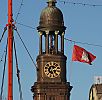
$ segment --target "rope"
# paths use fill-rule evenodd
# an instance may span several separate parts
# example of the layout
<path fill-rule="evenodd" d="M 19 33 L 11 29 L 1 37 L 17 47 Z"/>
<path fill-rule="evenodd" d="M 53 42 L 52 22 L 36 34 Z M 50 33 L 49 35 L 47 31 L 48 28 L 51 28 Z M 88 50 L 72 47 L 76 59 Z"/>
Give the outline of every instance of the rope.
<path fill-rule="evenodd" d="M 34 61 L 30 53 L 27 48 L 20 35 L 18 31 L 17 32 L 17 27 L 15 30 L 17 33 L 23 45 L 29 56 L 32 62 L 36 68 L 38 70 L 37 66 Z"/>
<path fill-rule="evenodd" d="M 80 5 L 84 6 L 97 7 L 102 7 L 102 5 L 90 4 L 77 2 L 72 2 L 61 0 L 57 0 L 60 2 L 66 4 L 67 3 L 75 5 Z"/>
<path fill-rule="evenodd" d="M 20 13 L 21 9 L 23 5 L 23 0 L 22 0 L 18 11 L 15 21 L 16 22 Z"/>
<path fill-rule="evenodd" d="M 76 41 L 66 38 L 64 38 L 65 40 L 71 42 L 75 44 L 76 43 L 89 45 L 97 47 L 102 47 L 102 45 L 96 44 L 87 43 L 87 42 Z M 37 29 L 31 26 L 26 25 L 21 23 L 16 23 L 26 27 L 33 29 Z"/>
<path fill-rule="evenodd" d="M 16 23 L 18 24 L 28 28 L 36 30 L 34 29 L 37 29 L 31 26 L 27 25 L 17 22 Z"/>
<path fill-rule="evenodd" d="M 87 42 L 76 41 L 66 38 L 64 38 L 65 40 L 71 42 L 75 44 L 76 43 L 89 45 L 97 47 L 102 47 L 102 45 L 96 44 L 87 43 Z M 16 23 L 26 27 L 33 29 L 37 29 L 31 26 L 26 25 L 21 23 Z"/>
<path fill-rule="evenodd" d="M 15 40 L 13 40 L 14 42 L 14 49 L 15 55 L 16 65 L 17 75 L 19 88 L 20 96 L 20 100 L 23 100 L 22 92 L 20 80 L 20 71 L 18 67 L 18 62 L 17 58 L 16 47 Z"/>
<path fill-rule="evenodd" d="M 4 51 L 0 59 L 0 64 L 3 60 L 3 58 L 6 51 L 4 49 Z"/>
<path fill-rule="evenodd" d="M 76 43 L 89 45 L 97 47 L 102 47 L 102 45 L 94 44 L 89 43 L 85 42 L 81 42 L 72 40 L 65 38 L 63 38 L 67 41 L 69 41 L 74 43 L 75 44 Z"/>
<path fill-rule="evenodd" d="M 8 43 L 8 39 L 7 38 L 7 42 L 5 55 L 4 67 L 3 72 L 2 83 L 1 88 L 0 99 L 2 100 L 3 88 L 4 84 L 5 72 L 6 64 L 7 52 Z"/>
<path fill-rule="evenodd" d="M 0 40 L 0 44 L 4 36 L 5 31 L 6 33 L 7 27 L 5 27 L 1 37 Z"/>

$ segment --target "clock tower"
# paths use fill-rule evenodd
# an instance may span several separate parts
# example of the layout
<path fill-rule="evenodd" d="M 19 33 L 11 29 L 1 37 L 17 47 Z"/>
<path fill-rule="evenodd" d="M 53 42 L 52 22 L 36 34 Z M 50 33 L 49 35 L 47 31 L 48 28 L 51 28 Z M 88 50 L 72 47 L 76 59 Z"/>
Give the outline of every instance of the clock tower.
<path fill-rule="evenodd" d="M 67 83 L 66 76 L 66 62 L 67 58 L 64 54 L 64 38 L 66 26 L 65 28 L 64 24 L 63 15 L 61 11 L 61 10 L 56 7 L 56 0 L 48 0 L 48 6 L 44 9 L 43 9 L 41 13 L 39 25 L 37 28 L 37 29 L 39 33 L 39 55 L 38 55 L 36 60 L 37 62 L 37 68 L 38 66 L 37 73 L 37 82 L 35 82 L 31 89 L 34 94 L 33 95 L 33 100 L 70 100 L 70 92 L 72 88 L 72 87 L 68 81 Z"/>

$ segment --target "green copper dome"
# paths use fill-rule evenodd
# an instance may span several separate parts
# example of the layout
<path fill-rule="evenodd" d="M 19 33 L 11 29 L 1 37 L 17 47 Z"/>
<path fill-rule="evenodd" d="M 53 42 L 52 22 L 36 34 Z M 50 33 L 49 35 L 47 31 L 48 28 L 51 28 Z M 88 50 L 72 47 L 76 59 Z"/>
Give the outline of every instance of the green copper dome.
<path fill-rule="evenodd" d="M 39 26 L 37 28 L 38 30 L 43 31 L 49 30 L 50 31 L 56 31 L 54 30 L 64 31 L 66 29 L 64 25 L 63 16 L 63 15 L 60 9 L 55 6 L 56 0 L 48 0 L 47 4 L 48 2 L 48 7 L 44 8 L 41 13 L 40 18 Z"/>

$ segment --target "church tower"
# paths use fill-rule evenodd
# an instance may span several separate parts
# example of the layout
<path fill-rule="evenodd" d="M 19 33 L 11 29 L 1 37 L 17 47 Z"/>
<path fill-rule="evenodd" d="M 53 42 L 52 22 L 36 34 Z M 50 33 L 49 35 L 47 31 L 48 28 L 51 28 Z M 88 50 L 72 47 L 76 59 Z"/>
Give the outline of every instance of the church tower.
<path fill-rule="evenodd" d="M 64 39 L 65 31 L 66 27 L 64 26 L 63 15 L 61 11 L 61 10 L 56 7 L 56 0 L 48 0 L 48 6 L 44 9 L 43 9 L 41 13 L 39 25 L 37 28 L 37 29 L 39 33 L 39 54 L 36 59 L 37 63 L 38 70 L 37 71 L 37 82 L 35 82 L 31 89 L 34 94 L 33 96 L 33 100 L 70 100 L 70 92 L 72 88 L 72 87 L 68 81 L 67 83 L 66 76 L 66 62 L 67 58 L 64 54 Z"/>

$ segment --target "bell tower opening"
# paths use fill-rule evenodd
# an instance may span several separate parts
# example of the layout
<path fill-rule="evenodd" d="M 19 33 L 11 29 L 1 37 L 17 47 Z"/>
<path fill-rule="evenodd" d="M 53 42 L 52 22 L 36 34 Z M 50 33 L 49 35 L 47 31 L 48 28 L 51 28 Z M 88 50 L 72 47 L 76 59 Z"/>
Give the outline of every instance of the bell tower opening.
<path fill-rule="evenodd" d="M 55 3 L 56 4 L 57 3 L 56 0 L 48 0 L 48 6 L 44 9 L 43 9 L 41 13 L 39 25 L 37 28 L 37 29 L 39 33 L 39 54 L 36 59 L 37 63 L 38 70 L 37 73 L 37 82 L 35 82 L 31 89 L 34 94 L 33 95 L 33 99 L 36 100 L 70 100 L 70 92 L 72 88 L 72 86 L 70 86 L 70 82 L 67 82 L 66 77 L 66 62 L 67 58 L 64 54 L 64 37 L 66 28 L 64 25 L 63 15 L 60 9 L 56 7 Z"/>
<path fill-rule="evenodd" d="M 42 54 L 64 54 L 64 32 L 56 31 L 45 31 L 43 32 L 39 32 L 40 37 L 39 40 L 39 55 Z M 43 44 L 44 45 L 46 46 L 44 47 L 45 49 L 42 48 Z M 58 48 L 59 43 L 60 42 L 60 48 Z M 43 41 L 44 39 L 41 38 L 45 38 L 45 41 L 46 42 Z M 59 36 L 60 36 L 60 40 L 61 39 L 59 42 Z"/>

